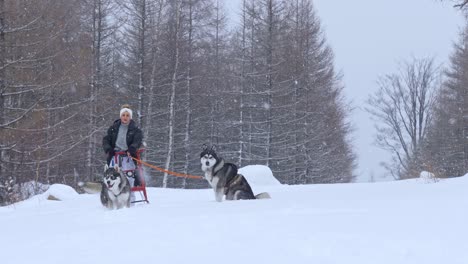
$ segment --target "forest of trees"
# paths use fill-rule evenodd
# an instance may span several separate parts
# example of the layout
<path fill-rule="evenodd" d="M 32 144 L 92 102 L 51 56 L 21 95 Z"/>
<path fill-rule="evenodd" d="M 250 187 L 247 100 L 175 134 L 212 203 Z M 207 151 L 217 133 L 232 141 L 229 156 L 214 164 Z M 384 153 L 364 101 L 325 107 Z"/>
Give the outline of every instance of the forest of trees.
<path fill-rule="evenodd" d="M 182 173 L 200 174 L 199 154 L 203 144 L 215 144 L 221 156 L 241 167 L 251 164 L 267 165 L 281 182 L 289 184 L 332 183 L 352 182 L 355 159 L 350 140 L 351 127 L 348 118 L 349 108 L 342 94 L 343 85 L 340 74 L 335 70 L 333 53 L 327 43 L 311 0 L 243 0 L 240 9 L 240 23 L 230 28 L 221 0 L 94 0 L 72 1 L 38 0 L 0 0 L 0 204 L 19 199 L 14 187 L 26 182 L 62 183 L 74 186 L 81 180 L 95 180 L 101 177 L 105 156 L 101 148 L 102 136 L 118 115 L 121 104 L 129 103 L 134 111 L 134 119 L 143 131 L 146 145 L 144 159 L 158 166 Z M 155 171 L 146 170 L 149 185 L 179 188 L 207 188 L 205 181 L 171 177 Z"/>
<path fill-rule="evenodd" d="M 465 22 L 465 29 L 460 34 L 460 38 L 454 45 L 454 50 L 448 65 L 436 66 L 433 58 L 413 58 L 403 63 L 398 72 L 385 75 L 379 80 L 377 92 L 369 97 L 367 110 L 376 118 L 378 124 L 377 144 L 392 153 L 392 160 L 385 165 L 391 175 L 396 179 L 417 178 L 422 171 L 427 171 L 437 178 L 457 177 L 465 175 L 468 171 L 468 26 L 468 22 Z M 449 0 L 460 12 L 466 16 L 468 1 Z"/>

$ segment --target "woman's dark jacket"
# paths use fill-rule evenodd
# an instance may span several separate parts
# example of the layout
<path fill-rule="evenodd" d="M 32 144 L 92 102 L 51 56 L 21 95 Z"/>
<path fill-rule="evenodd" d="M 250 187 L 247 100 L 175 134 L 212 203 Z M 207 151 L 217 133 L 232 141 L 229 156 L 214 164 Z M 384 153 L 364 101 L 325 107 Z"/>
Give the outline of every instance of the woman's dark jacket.
<path fill-rule="evenodd" d="M 128 148 L 128 150 L 133 157 L 136 157 L 137 150 L 141 147 L 143 138 L 143 134 L 141 130 L 137 127 L 136 123 L 132 120 L 130 120 L 126 137 L 126 141 Z M 107 163 L 109 163 L 111 159 L 114 155 L 114 150 L 121 122 L 120 118 L 114 122 L 112 126 L 108 129 L 107 134 L 103 139 L 103 148 L 104 152 L 108 154 Z"/>

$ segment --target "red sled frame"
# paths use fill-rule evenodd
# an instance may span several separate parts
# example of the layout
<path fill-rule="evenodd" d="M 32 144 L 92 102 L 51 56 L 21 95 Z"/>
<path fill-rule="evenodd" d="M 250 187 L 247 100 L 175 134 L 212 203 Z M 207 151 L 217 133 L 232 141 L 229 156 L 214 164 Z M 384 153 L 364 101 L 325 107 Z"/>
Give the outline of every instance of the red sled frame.
<path fill-rule="evenodd" d="M 145 150 L 143 149 L 139 149 L 136 154 L 137 164 L 136 168 L 132 170 L 122 170 L 125 176 L 126 176 L 128 172 L 132 172 L 133 176 L 136 177 L 138 176 L 140 181 L 140 186 L 135 186 L 131 187 L 131 191 L 134 192 L 139 192 L 140 196 L 144 199 L 132 201 L 132 203 L 136 203 L 143 202 L 149 203 L 147 196 L 146 188 L 146 184 L 145 180 L 143 176 L 143 170 L 141 162 L 140 163 L 141 153 Z M 116 152 L 114 156 L 114 164 L 119 164 L 119 166 L 121 166 L 119 156 L 126 156 L 128 152 L 124 152 L 122 151 L 120 152 Z M 138 170 L 138 174 L 139 175 L 135 176 L 135 171 Z"/>

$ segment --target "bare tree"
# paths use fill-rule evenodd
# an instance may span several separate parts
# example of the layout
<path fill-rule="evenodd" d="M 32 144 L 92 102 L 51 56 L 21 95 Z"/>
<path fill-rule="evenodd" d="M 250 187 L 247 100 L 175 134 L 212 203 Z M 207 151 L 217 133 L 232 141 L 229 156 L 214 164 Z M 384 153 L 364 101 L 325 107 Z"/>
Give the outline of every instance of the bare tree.
<path fill-rule="evenodd" d="M 454 7 L 461 9 L 464 9 L 468 4 L 468 0 L 440 0 L 443 1 L 449 1 L 453 3 L 454 3 Z"/>
<path fill-rule="evenodd" d="M 112 69 L 109 67 L 113 62 L 114 57 L 112 55 L 113 41 L 117 30 L 117 26 L 109 21 L 116 18 L 114 12 L 118 7 L 113 0 L 88 0 L 83 2 L 85 15 L 83 20 L 87 33 L 92 36 L 91 40 L 91 72 L 90 76 L 88 114 L 89 134 L 90 134 L 88 142 L 86 168 L 88 168 L 88 179 L 91 180 L 95 178 L 101 164 L 98 158 L 100 151 L 99 145 L 101 141 L 97 136 L 107 125 L 104 121 L 104 116 L 109 115 L 109 105 L 103 105 L 100 98 L 104 96 L 108 90 L 113 88 L 109 87 L 112 82 L 110 79 Z"/>
<path fill-rule="evenodd" d="M 459 3 L 454 6 L 457 7 L 461 9 L 465 7 L 468 3 L 468 0 L 462 0 L 464 1 L 459 1 Z"/>
<path fill-rule="evenodd" d="M 431 121 L 435 95 L 438 83 L 437 67 L 434 66 L 434 62 L 432 58 L 427 58 L 423 59 L 413 59 L 412 61 L 403 63 L 396 74 L 391 74 L 381 77 L 378 82 L 378 89 L 374 94 L 369 97 L 367 110 L 375 119 L 378 123 L 376 124 L 377 132 L 376 141 L 377 145 L 391 152 L 393 156 L 393 164 L 387 165 L 393 177 L 397 179 L 412 177 L 417 177 L 420 169 L 420 152 L 423 141 L 427 135 L 427 128 Z"/>
<path fill-rule="evenodd" d="M 194 43 L 194 4 L 193 0 L 188 0 L 187 6 L 188 4 L 187 31 L 187 58 L 186 83 L 186 109 L 187 107 L 185 125 L 184 141 L 185 161 L 183 171 L 184 173 L 188 173 L 189 168 L 190 164 L 190 144 L 191 138 L 192 118 L 191 105 L 192 83 L 193 74 L 192 70 Z M 187 183 L 185 178 L 182 185 L 182 188 L 185 188 Z"/>
<path fill-rule="evenodd" d="M 244 86 L 242 111 L 243 115 L 247 115 L 250 121 L 248 125 L 243 127 L 244 142 L 247 146 L 244 160 L 248 163 L 263 164 L 268 165 L 272 160 L 273 155 L 272 150 L 272 125 L 273 117 L 272 113 L 274 110 L 273 97 L 275 92 L 282 89 L 280 77 L 280 70 L 284 64 L 284 58 L 281 57 L 280 52 L 284 44 L 282 37 L 287 33 L 283 31 L 285 23 L 285 1 L 273 0 L 269 0 L 253 1 L 251 0 L 243 4 L 244 13 L 243 26 L 250 37 L 246 40 L 245 33 L 242 41 L 248 43 L 244 44 L 244 54 L 247 46 L 250 51 L 246 60 L 244 55 L 244 63 L 248 60 L 249 68 L 247 72 L 244 66 L 243 80 Z"/>
<path fill-rule="evenodd" d="M 6 58 L 5 53 L 6 55 L 5 31 L 6 27 L 5 22 L 5 0 L 0 0 L 0 125 L 4 124 L 5 106 L 5 96 L 4 94 L 6 90 L 6 81 L 5 76 L 6 78 L 5 70 Z M 2 162 L 6 159 L 5 151 L 7 147 L 6 140 L 6 136 L 4 130 L 0 128 L 0 161 Z M 0 164 L 0 176 L 5 169 L 1 164 Z"/>
<path fill-rule="evenodd" d="M 173 25 L 173 38 L 175 51 L 173 61 L 173 69 L 171 81 L 171 90 L 169 104 L 169 122 L 168 126 L 169 130 L 168 135 L 168 140 L 169 140 L 166 158 L 165 167 L 166 171 L 170 168 L 172 156 L 173 156 L 174 142 L 175 118 L 175 107 L 176 88 L 178 80 L 179 73 L 181 48 L 180 46 L 181 30 L 181 0 L 175 0 L 172 8 L 175 19 Z M 163 181 L 163 188 L 166 188 L 168 183 L 168 175 L 165 171 Z"/>
<path fill-rule="evenodd" d="M 157 85 L 160 80 L 158 80 L 158 75 L 161 67 L 160 62 L 161 59 L 160 56 L 162 33 L 161 27 L 163 26 L 163 22 L 164 9 L 167 4 L 165 0 L 159 0 L 154 2 L 154 5 L 149 5 L 150 13 L 150 37 L 151 41 L 149 49 L 151 54 L 151 61 L 150 65 L 151 69 L 151 73 L 149 75 L 150 78 L 148 86 L 147 99 L 148 97 L 145 116 L 145 121 L 144 138 L 147 143 L 150 139 L 150 133 L 153 129 L 153 125 L 154 119 L 153 114 L 156 110 L 154 105 L 155 101 L 155 94 L 157 94 Z M 144 158 L 146 159 L 148 155 L 145 155 Z M 147 150 L 147 153 L 152 151 Z"/>
<path fill-rule="evenodd" d="M 145 119 L 143 114 L 146 110 L 146 106 L 147 87 L 152 68 L 150 63 L 153 59 L 151 56 L 151 47 L 152 39 L 150 35 L 152 32 L 152 24 L 155 13 L 159 9 L 155 6 L 160 1 L 146 0 L 132 0 L 130 1 L 122 1 L 122 5 L 128 19 L 123 36 L 127 44 L 125 48 L 125 54 L 127 58 L 127 70 L 126 70 L 128 101 L 135 103 L 137 111 L 135 119 L 145 132 Z M 137 94 L 136 98 L 133 94 Z"/>

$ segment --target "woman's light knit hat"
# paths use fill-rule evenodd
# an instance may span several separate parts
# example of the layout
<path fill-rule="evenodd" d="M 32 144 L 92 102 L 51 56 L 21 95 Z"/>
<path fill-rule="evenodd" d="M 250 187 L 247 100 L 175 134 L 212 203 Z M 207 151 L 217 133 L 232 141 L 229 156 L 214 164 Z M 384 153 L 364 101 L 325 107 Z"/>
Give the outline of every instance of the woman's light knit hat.
<path fill-rule="evenodd" d="M 131 108 L 130 110 L 130 105 L 126 104 L 124 104 L 121 109 L 120 112 L 120 117 L 121 117 L 123 113 L 128 112 L 130 117 L 130 119 L 132 119 L 132 115 L 133 115 Z"/>

